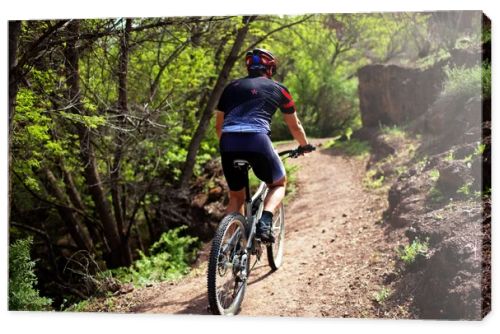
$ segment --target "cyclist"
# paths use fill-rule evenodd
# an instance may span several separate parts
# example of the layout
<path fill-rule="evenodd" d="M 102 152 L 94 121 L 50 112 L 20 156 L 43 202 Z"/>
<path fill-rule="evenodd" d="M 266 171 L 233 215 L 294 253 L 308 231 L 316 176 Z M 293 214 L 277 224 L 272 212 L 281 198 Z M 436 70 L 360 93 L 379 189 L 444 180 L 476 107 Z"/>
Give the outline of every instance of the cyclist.
<path fill-rule="evenodd" d="M 216 129 L 220 142 L 220 148 L 223 171 L 230 190 L 226 213 L 239 212 L 243 214 L 243 206 L 245 199 L 245 180 L 243 172 L 233 166 L 233 160 L 238 159 L 248 160 L 255 174 L 259 179 L 267 183 L 269 190 L 264 203 L 264 210 L 261 218 L 257 225 L 256 237 L 265 242 L 274 242 L 274 237 L 271 229 L 274 211 L 278 207 L 285 195 L 286 173 L 282 162 L 273 147 L 270 138 L 270 127 L 272 117 L 278 107 L 282 112 L 286 123 L 292 135 L 297 142 L 302 153 L 310 152 L 313 147 L 309 144 L 304 130 L 296 114 L 294 102 L 287 88 L 282 84 L 271 79 L 276 71 L 276 59 L 269 51 L 258 48 L 247 53 L 245 58 L 248 76 L 232 81 L 224 90 L 218 103 L 216 114 Z"/>

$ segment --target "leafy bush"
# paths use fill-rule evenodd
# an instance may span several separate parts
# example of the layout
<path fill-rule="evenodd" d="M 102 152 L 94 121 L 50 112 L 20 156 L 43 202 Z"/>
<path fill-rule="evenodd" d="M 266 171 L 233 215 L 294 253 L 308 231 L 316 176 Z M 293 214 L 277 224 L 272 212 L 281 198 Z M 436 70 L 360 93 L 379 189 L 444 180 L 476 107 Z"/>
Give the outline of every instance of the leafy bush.
<path fill-rule="evenodd" d="M 402 249 L 398 249 L 398 254 L 401 260 L 406 264 L 410 264 L 414 263 L 417 257 L 426 255 L 428 251 L 428 239 L 423 242 L 416 237 L 411 244 L 406 246 Z"/>
<path fill-rule="evenodd" d="M 483 71 L 482 67 L 478 65 L 470 68 L 460 67 L 446 68 L 445 71 L 447 78 L 444 83 L 444 87 L 442 93 L 443 96 L 454 97 L 462 97 L 467 99 L 476 96 L 480 96 L 482 84 L 484 78 L 482 77 Z M 491 68 L 490 73 L 491 75 Z"/>
<path fill-rule="evenodd" d="M 162 234 L 159 240 L 152 245 L 149 250 L 149 257 L 139 250 L 140 259 L 135 261 L 130 267 L 124 267 L 112 270 L 113 275 L 122 282 L 131 282 L 137 285 L 144 285 L 153 282 L 165 281 L 178 278 L 188 273 L 189 269 L 189 265 L 195 258 L 198 247 L 198 239 L 190 236 L 179 236 L 180 233 L 188 227 L 183 226 L 178 228 L 170 230 Z"/>
<path fill-rule="evenodd" d="M 482 68 L 482 92 L 483 98 L 487 98 L 491 97 L 491 64 L 486 62 L 484 62 Z"/>
<path fill-rule="evenodd" d="M 9 310 L 35 311 L 44 310 L 49 310 L 52 300 L 39 295 L 39 291 L 35 287 L 37 283 L 37 278 L 34 272 L 35 262 L 31 260 L 30 251 L 33 240 L 30 236 L 30 238 L 18 240 L 9 247 Z"/>

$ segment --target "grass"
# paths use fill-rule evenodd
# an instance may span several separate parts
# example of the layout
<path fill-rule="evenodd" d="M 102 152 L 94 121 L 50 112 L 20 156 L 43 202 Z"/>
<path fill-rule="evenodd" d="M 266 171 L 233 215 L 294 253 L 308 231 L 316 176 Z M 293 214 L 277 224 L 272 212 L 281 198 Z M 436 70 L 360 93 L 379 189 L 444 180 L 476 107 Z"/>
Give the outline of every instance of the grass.
<path fill-rule="evenodd" d="M 371 149 L 370 144 L 366 141 L 355 139 L 351 139 L 347 141 L 337 141 L 341 137 L 339 136 L 328 141 L 324 144 L 324 148 L 332 148 L 330 147 L 336 148 L 342 150 L 345 154 L 349 156 L 353 156 L 362 158 L 366 156 L 370 153 Z"/>
<path fill-rule="evenodd" d="M 88 300 L 83 300 L 63 310 L 66 312 L 85 312 L 89 306 L 90 305 L 90 301 Z"/>
<path fill-rule="evenodd" d="M 383 186 L 384 180 L 385 179 L 384 175 L 381 175 L 377 178 L 373 178 L 377 175 L 378 171 L 373 169 L 369 169 L 371 170 L 368 170 L 362 182 L 365 187 L 372 190 L 381 188 Z"/>
<path fill-rule="evenodd" d="M 435 169 L 432 169 L 429 173 L 430 179 L 434 182 L 435 182 L 439 179 L 440 175 L 440 174 L 439 170 Z"/>
<path fill-rule="evenodd" d="M 406 138 L 407 135 L 403 127 L 395 125 L 392 126 L 382 125 L 381 124 L 380 129 L 381 133 L 391 138 Z"/>
<path fill-rule="evenodd" d="M 478 65 L 470 68 L 462 67 L 451 67 L 445 68 L 447 79 L 445 80 L 443 89 L 441 93 L 442 96 L 457 97 L 462 97 L 467 98 L 475 96 L 479 96 L 483 93 L 486 97 L 492 93 L 485 86 L 482 93 L 483 79 L 483 71 L 487 77 L 488 72 L 491 76 L 491 67 L 485 66 L 484 68 Z M 488 86 L 488 82 L 485 80 L 486 86 Z"/>
<path fill-rule="evenodd" d="M 416 164 L 417 167 L 419 171 L 421 171 L 425 168 L 427 164 L 429 159 L 427 155 L 424 155 Z"/>
<path fill-rule="evenodd" d="M 405 246 L 401 249 L 398 250 L 398 256 L 404 263 L 408 265 L 414 263 L 418 257 L 424 257 L 428 253 L 429 247 L 428 242 L 428 238 L 422 242 L 416 237 L 411 244 Z"/>
<path fill-rule="evenodd" d="M 442 221 L 440 220 L 444 220 L 444 216 L 440 213 L 436 213 L 435 215 L 434 213 L 434 216 L 436 219 Z"/>
<path fill-rule="evenodd" d="M 454 153 L 451 149 L 446 156 L 445 156 L 443 160 L 449 162 L 453 161 L 454 159 L 455 161 Z"/>
<path fill-rule="evenodd" d="M 376 302 L 380 304 L 384 303 L 387 300 L 391 293 L 391 291 L 389 288 L 385 287 L 384 286 L 381 290 L 373 294 L 373 297 Z"/>
<path fill-rule="evenodd" d="M 481 156 L 484 152 L 486 148 L 486 144 L 482 143 L 478 143 L 478 144 L 475 149 L 474 154 L 474 155 L 479 156 Z"/>
<path fill-rule="evenodd" d="M 472 184 L 471 182 L 467 182 L 463 184 L 457 191 L 458 194 L 463 194 L 461 195 L 467 196 L 471 195 L 471 188 Z"/>
<path fill-rule="evenodd" d="M 429 192 L 428 198 L 431 203 L 436 203 L 434 204 L 442 203 L 445 199 L 445 198 L 442 192 L 435 186 L 431 188 Z"/>
<path fill-rule="evenodd" d="M 395 168 L 395 172 L 397 177 L 401 177 L 400 176 L 408 171 L 408 167 L 406 166 L 399 166 Z"/>
<path fill-rule="evenodd" d="M 292 139 L 288 140 L 274 141 L 273 142 L 273 146 L 276 147 L 280 145 L 289 144 L 294 143 L 296 141 Z"/>

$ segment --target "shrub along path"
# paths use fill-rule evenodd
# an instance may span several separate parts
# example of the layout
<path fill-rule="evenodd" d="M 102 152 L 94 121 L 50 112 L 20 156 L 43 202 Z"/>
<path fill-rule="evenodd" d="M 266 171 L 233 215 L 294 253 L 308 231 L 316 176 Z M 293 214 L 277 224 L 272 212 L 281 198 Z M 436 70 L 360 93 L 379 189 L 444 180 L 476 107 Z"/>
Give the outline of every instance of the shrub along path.
<path fill-rule="evenodd" d="M 286 229 L 285 258 L 283 266 L 276 272 L 271 271 L 265 256 L 255 267 L 251 274 L 241 313 L 243 315 L 340 317 L 411 317 L 404 306 L 395 312 L 385 313 L 375 299 L 385 299 L 384 281 L 393 274 L 395 266 L 395 249 L 403 238 L 400 232 L 386 233 L 381 225 L 382 213 L 387 207 L 387 191 L 367 191 L 362 182 L 365 175 L 366 158 L 346 156 L 336 149 L 321 149 L 298 159 L 290 159 L 290 163 L 300 165 L 297 177 L 298 191 L 296 196 L 286 207 Z M 206 261 L 200 262 L 187 277 L 175 282 L 166 282 L 136 290 L 131 293 L 109 299 L 97 309 L 109 311 L 199 314 L 207 314 L 206 277 Z M 208 244 L 204 251 L 206 260 Z"/>

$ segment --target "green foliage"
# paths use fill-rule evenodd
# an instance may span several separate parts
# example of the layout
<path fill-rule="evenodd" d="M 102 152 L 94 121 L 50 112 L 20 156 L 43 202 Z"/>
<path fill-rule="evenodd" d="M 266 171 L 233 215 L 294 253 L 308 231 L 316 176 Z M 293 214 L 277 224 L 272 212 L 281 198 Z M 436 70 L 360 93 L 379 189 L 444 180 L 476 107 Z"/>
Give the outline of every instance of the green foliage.
<path fill-rule="evenodd" d="M 395 168 L 396 176 L 398 177 L 407 172 L 408 171 L 408 167 L 406 166 L 398 166 Z"/>
<path fill-rule="evenodd" d="M 382 187 L 385 178 L 383 174 L 382 174 L 377 177 L 376 177 L 379 172 L 379 171 L 375 169 L 372 169 L 368 170 L 365 176 L 362 181 L 364 186 L 369 189 L 378 189 Z"/>
<path fill-rule="evenodd" d="M 381 125 L 380 128 L 381 133 L 389 137 L 389 138 L 398 139 L 402 139 L 406 137 L 407 135 L 403 127 L 397 125 L 389 126 L 385 125 Z"/>
<path fill-rule="evenodd" d="M 285 197 L 284 202 L 285 204 L 289 202 L 295 195 L 297 191 L 297 174 L 299 170 L 299 166 L 290 164 L 287 160 L 284 160 L 284 165 L 287 177 L 287 183 Z"/>
<path fill-rule="evenodd" d="M 454 159 L 455 161 L 454 152 L 453 150 L 450 150 L 446 156 L 445 156 L 443 160 L 449 162 L 453 161 Z"/>
<path fill-rule="evenodd" d="M 443 194 L 440 189 L 434 186 L 430 190 L 428 196 L 429 201 L 436 204 L 441 203 L 446 200 Z"/>
<path fill-rule="evenodd" d="M 425 257 L 429 249 L 428 238 L 422 242 L 416 237 L 411 244 L 407 245 L 402 248 L 398 249 L 398 256 L 404 263 L 408 265 L 414 263 L 418 257 Z"/>
<path fill-rule="evenodd" d="M 474 154 L 474 155 L 479 156 L 483 155 L 484 152 L 486 148 L 486 144 L 482 143 L 478 143 L 475 149 Z"/>
<path fill-rule="evenodd" d="M 467 196 L 471 195 L 471 190 L 472 182 L 467 182 L 463 184 L 457 191 L 458 194 L 461 194 L 467 197 Z"/>
<path fill-rule="evenodd" d="M 160 199 L 169 196 L 168 191 L 179 181 L 193 135 L 200 123 L 200 118 L 234 40 L 236 28 L 242 25 L 240 16 L 192 23 L 192 18 L 169 18 L 173 24 L 157 27 L 163 19 L 153 18 L 133 19 L 132 27 L 149 27 L 131 31 L 127 73 L 127 95 L 128 109 L 124 118 L 120 109 L 118 81 L 121 36 L 124 21 L 113 19 L 80 20 L 80 34 L 98 34 L 95 39 L 86 40 L 79 53 L 78 70 L 80 104 L 71 97 L 64 46 L 56 41 L 67 39 L 68 24 L 54 30 L 55 21 L 43 20 L 23 22 L 18 55 L 29 55 L 27 49 L 46 32 L 53 32 L 45 39 L 53 41 L 21 70 L 23 77 L 20 81 L 11 133 L 12 173 L 12 201 L 16 203 L 16 213 L 25 221 L 30 221 L 37 209 L 46 220 L 47 231 L 54 240 L 67 240 L 68 231 L 56 210 L 38 199 L 53 201 L 44 172 L 45 168 L 52 171 L 64 193 L 74 189 L 84 206 L 77 219 L 89 218 L 99 224 L 96 204 L 90 194 L 86 170 L 90 163 L 82 158 L 82 149 L 92 148 L 103 191 L 110 202 L 114 174 L 119 176 L 117 183 L 126 220 L 134 221 L 138 236 L 157 220 L 153 216 Z M 363 66 L 372 63 L 399 63 L 413 65 L 428 37 L 430 14 L 376 13 L 372 14 L 337 14 L 315 15 L 300 24 L 268 34 L 278 28 L 301 18 L 296 16 L 260 16 L 251 24 L 249 33 L 243 43 L 243 49 L 267 35 L 257 46 L 270 49 L 279 59 L 278 72 L 274 78 L 289 88 L 295 100 L 299 116 L 309 136 L 336 136 L 327 146 L 338 148 L 348 155 L 363 158 L 371 151 L 369 144 L 351 138 L 352 133 L 362 125 L 359 108 L 357 70 Z M 165 278 L 185 270 L 175 251 L 143 254 L 131 268 L 118 270 L 127 280 L 137 282 Z M 194 176 L 200 176 L 206 163 L 218 155 L 218 141 L 212 120 L 197 152 Z M 290 139 L 290 134 L 278 110 L 272 125 L 273 139 Z M 104 262 L 105 246 L 99 229 L 91 232 L 96 259 Z M 287 199 L 296 191 L 295 181 L 297 168 L 285 163 L 288 178 Z M 230 74 L 229 80 L 246 75 L 243 59 L 239 59 Z M 433 47 L 425 62 L 431 62 L 446 54 L 436 53 Z M 79 135 L 75 128 L 83 125 L 88 131 L 89 137 Z M 370 186 L 378 188 L 384 180 L 380 177 L 370 181 Z M 386 129 L 389 135 L 400 136 L 399 129 Z M 65 172 L 69 173 L 74 184 L 69 187 Z M 68 196 L 63 202 L 71 203 L 76 198 Z M 252 177 L 252 185 L 259 183 Z M 119 159 L 118 171 L 114 164 Z"/>
<path fill-rule="evenodd" d="M 487 76 L 483 76 L 483 71 L 480 65 L 468 68 L 466 67 L 447 67 L 445 71 L 447 78 L 444 83 L 444 87 L 440 95 L 452 98 L 460 97 L 466 99 L 481 95 L 482 83 L 484 79 L 485 81 Z"/>
<path fill-rule="evenodd" d="M 432 169 L 429 173 L 430 179 L 434 182 L 435 182 L 439 179 L 440 175 L 440 174 L 439 170 L 435 169 Z"/>
<path fill-rule="evenodd" d="M 103 116 L 95 115 L 81 115 L 62 111 L 58 113 L 61 116 L 72 122 L 83 124 L 86 127 L 90 129 L 95 129 L 105 124 L 106 120 Z M 95 107 L 92 108 L 95 110 Z"/>
<path fill-rule="evenodd" d="M 384 287 L 379 291 L 373 294 L 373 298 L 377 303 L 381 304 L 385 302 L 389 296 L 390 296 L 391 292 L 390 288 Z"/>
<path fill-rule="evenodd" d="M 91 302 L 88 300 L 83 300 L 77 303 L 76 303 L 65 309 L 63 310 L 66 312 L 85 312 L 90 304 Z"/>
<path fill-rule="evenodd" d="M 491 199 L 491 187 L 487 186 L 483 191 L 482 189 L 481 196 L 482 198 L 486 200 L 487 199 Z"/>
<path fill-rule="evenodd" d="M 491 64 L 487 62 L 483 62 L 483 64 L 481 68 L 482 86 L 482 96 L 483 98 L 487 98 L 491 97 Z"/>
<path fill-rule="evenodd" d="M 417 15 L 410 21 L 401 15 L 379 14 L 328 14 L 326 15 L 317 15 L 304 23 L 278 33 L 267 40 L 263 46 L 269 45 L 280 61 L 277 78 L 287 85 L 295 99 L 301 120 L 308 135 L 319 137 L 333 136 L 349 127 L 355 130 L 361 126 L 356 70 L 371 62 L 383 62 L 403 52 L 404 45 L 409 47 L 413 40 L 408 38 L 409 30 L 409 22 L 419 22 L 410 29 L 418 29 L 420 23 L 424 28 L 427 15 Z M 284 139 L 289 137 L 286 127 L 278 118 L 273 124 L 272 131 L 275 139 Z"/>
<path fill-rule="evenodd" d="M 153 282 L 157 282 L 175 279 L 187 274 L 189 270 L 189 266 L 195 258 L 198 248 L 198 239 L 190 236 L 179 236 L 187 227 L 183 226 L 169 231 L 162 234 L 159 240 L 152 245 L 149 250 L 149 255 L 145 255 L 143 252 L 139 251 L 140 259 L 136 260 L 129 268 L 124 267 L 112 270 L 113 276 L 122 282 L 132 282 L 137 285 L 141 286 Z"/>
<path fill-rule="evenodd" d="M 9 246 L 9 310 L 34 311 L 49 310 L 52 300 L 41 296 L 36 288 L 37 278 L 34 271 L 35 267 L 35 262 L 31 260 L 30 251 L 33 241 L 31 237 L 18 240 Z"/>
<path fill-rule="evenodd" d="M 350 156 L 354 156 L 362 158 L 366 156 L 370 153 L 371 149 L 370 144 L 366 141 L 356 139 L 352 139 L 347 141 L 339 141 L 332 139 L 325 144 L 325 148 L 333 147 L 342 150 L 346 154 Z"/>
<path fill-rule="evenodd" d="M 429 158 L 427 155 L 425 155 L 421 157 L 420 158 L 416 163 L 416 167 L 421 171 L 425 168 L 428 162 Z"/>

